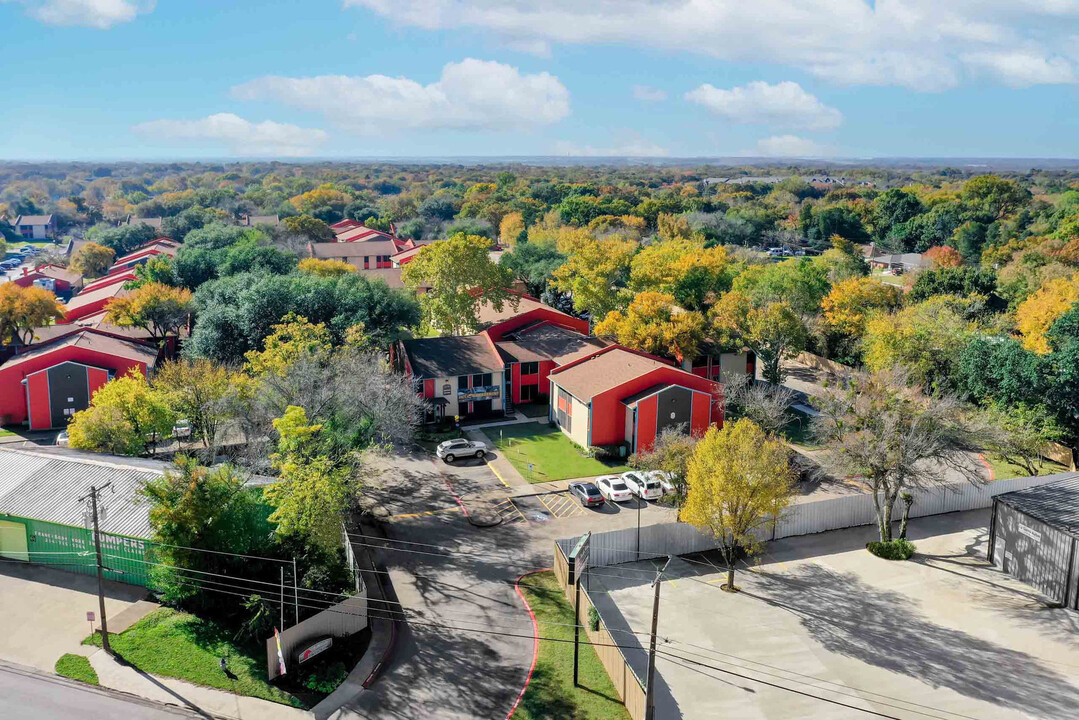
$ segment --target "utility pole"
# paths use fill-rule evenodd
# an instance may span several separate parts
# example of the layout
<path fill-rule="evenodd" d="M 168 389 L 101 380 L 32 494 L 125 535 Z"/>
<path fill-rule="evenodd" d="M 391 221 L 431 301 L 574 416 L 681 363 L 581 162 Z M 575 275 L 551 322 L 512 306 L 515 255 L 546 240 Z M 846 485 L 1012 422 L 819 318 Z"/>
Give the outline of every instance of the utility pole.
<path fill-rule="evenodd" d="M 98 499 L 100 491 L 110 487 L 112 483 L 110 482 L 99 488 L 91 486 L 89 494 L 79 498 L 79 502 L 84 502 L 89 498 L 92 517 L 93 536 L 95 548 L 97 577 L 102 644 L 103 649 L 111 655 L 112 651 L 109 643 L 103 581 L 103 565 L 100 538 Z"/>
<path fill-rule="evenodd" d="M 656 647 L 660 598 L 661 577 L 670 561 L 669 555 L 667 561 L 659 570 L 652 584 L 654 591 L 653 611 L 651 625 L 650 643 L 648 659 L 645 714 L 645 720 L 654 720 L 655 715 L 654 708 L 655 697 L 654 686 Z"/>
<path fill-rule="evenodd" d="M 580 597 L 581 593 L 580 586 L 580 576 L 578 576 L 574 584 L 575 588 L 574 613 L 575 614 L 574 631 L 573 677 L 573 681 L 574 687 L 578 687 L 579 653 L 579 636 L 581 624 L 580 613 Z"/>

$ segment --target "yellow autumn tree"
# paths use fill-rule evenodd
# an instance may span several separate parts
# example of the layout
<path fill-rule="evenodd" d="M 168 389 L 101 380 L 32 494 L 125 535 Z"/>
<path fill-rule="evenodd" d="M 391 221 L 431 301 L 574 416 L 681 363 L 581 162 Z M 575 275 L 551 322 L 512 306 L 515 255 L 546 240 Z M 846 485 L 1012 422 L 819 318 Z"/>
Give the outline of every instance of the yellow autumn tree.
<path fill-rule="evenodd" d="M 620 291 L 628 279 L 632 259 L 638 248 L 637 242 L 614 234 L 597 240 L 586 230 L 559 233 L 558 250 L 567 256 L 567 261 L 553 273 L 551 283 L 555 289 L 572 295 L 575 310 L 588 313 L 594 318 L 604 317 L 611 311 L 625 306 L 625 293 Z"/>
<path fill-rule="evenodd" d="M 893 310 L 902 304 L 902 290 L 892 285 L 882 283 L 873 278 L 861 277 L 842 281 L 833 286 L 831 291 L 822 300 L 823 315 L 828 327 L 836 332 L 852 337 L 861 337 L 864 333 L 867 319 L 872 312 Z"/>
<path fill-rule="evenodd" d="M 674 358 L 680 362 L 694 359 L 699 355 L 706 331 L 706 322 L 702 313 L 683 310 L 677 306 L 672 295 L 654 292 L 645 292 L 636 296 L 625 311 L 615 310 L 609 313 L 595 328 L 596 335 L 613 337 L 622 345 L 650 353 Z"/>
<path fill-rule="evenodd" d="M 272 333 L 264 340 L 264 349 L 248 351 L 245 356 L 246 360 L 245 370 L 251 376 L 260 377 L 268 374 L 282 376 L 287 372 L 288 368 L 299 360 L 329 352 L 332 348 L 332 339 L 329 329 L 322 323 L 312 323 L 306 318 L 290 312 L 280 322 L 272 327 Z"/>
<path fill-rule="evenodd" d="M 733 592 L 737 590 L 734 580 L 734 563 L 742 554 L 753 555 L 761 549 L 760 531 L 791 502 L 793 476 L 788 461 L 788 451 L 781 441 L 769 435 L 749 419 L 743 418 L 734 423 L 726 425 L 721 429 L 713 425 L 697 445 L 687 467 L 687 498 L 680 514 L 681 520 L 713 535 L 727 565 L 727 582 L 723 589 Z"/>
<path fill-rule="evenodd" d="M 1021 304 L 1016 311 L 1016 325 L 1023 338 L 1023 344 L 1027 349 L 1044 355 L 1050 350 L 1046 335 L 1048 330 L 1055 320 L 1079 301 L 1079 272 L 1067 277 L 1059 277 L 1048 281 Z"/>
<path fill-rule="evenodd" d="M 67 268 L 88 278 L 95 278 L 105 274 L 115 258 L 115 250 L 97 243 L 90 242 L 85 244 L 75 251 Z"/>
<path fill-rule="evenodd" d="M 351 274 L 357 271 L 356 267 L 342 260 L 310 258 L 307 258 L 300 261 L 297 268 L 301 272 L 322 277 L 332 277 Z"/>
<path fill-rule="evenodd" d="M 32 342 L 35 328 L 46 326 L 64 317 L 64 307 L 52 292 L 36 286 L 22 287 L 10 282 L 0 285 L 0 345 L 18 342 L 28 344 Z"/>
<path fill-rule="evenodd" d="M 518 212 L 512 212 L 505 215 L 500 222 L 499 240 L 502 245 L 510 248 L 514 247 L 525 232 L 525 224 L 522 213 Z"/>
<path fill-rule="evenodd" d="M 690 309 L 699 309 L 730 288 L 733 276 L 730 259 L 724 246 L 705 248 L 703 240 L 675 237 L 645 246 L 632 260 L 630 274 L 630 288 L 636 292 L 653 291 L 672 294 L 684 306 Z"/>

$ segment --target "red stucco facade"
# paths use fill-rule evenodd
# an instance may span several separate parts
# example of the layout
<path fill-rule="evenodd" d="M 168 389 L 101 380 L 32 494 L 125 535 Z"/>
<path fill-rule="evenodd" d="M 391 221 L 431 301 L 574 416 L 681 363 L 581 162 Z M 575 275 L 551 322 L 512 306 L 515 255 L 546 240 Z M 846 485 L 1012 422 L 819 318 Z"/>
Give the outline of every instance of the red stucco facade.
<path fill-rule="evenodd" d="M 134 369 L 143 374 L 147 374 L 147 363 L 77 347 L 60 347 L 54 352 L 50 352 L 12 364 L 0 366 L 0 421 L 4 424 L 24 424 L 33 416 L 32 429 L 44 429 L 63 425 L 65 420 L 51 417 L 47 370 L 68 361 L 88 366 L 87 376 L 89 396 L 107 381 L 109 370 L 120 376 Z"/>

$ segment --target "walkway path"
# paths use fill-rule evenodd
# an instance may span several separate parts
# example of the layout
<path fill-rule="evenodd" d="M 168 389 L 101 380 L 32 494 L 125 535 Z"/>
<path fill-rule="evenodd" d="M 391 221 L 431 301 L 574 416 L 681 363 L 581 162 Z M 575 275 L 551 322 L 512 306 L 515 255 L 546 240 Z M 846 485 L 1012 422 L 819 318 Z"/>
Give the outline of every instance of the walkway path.
<path fill-rule="evenodd" d="M 247 718 L 262 720 L 297 720 L 310 717 L 306 711 L 269 701 L 235 694 L 170 678 L 151 675 L 119 662 L 102 650 L 98 650 L 88 658 L 97 673 L 101 686 L 129 693 L 154 701 L 185 708 L 205 717 L 224 717 L 242 720 Z"/>

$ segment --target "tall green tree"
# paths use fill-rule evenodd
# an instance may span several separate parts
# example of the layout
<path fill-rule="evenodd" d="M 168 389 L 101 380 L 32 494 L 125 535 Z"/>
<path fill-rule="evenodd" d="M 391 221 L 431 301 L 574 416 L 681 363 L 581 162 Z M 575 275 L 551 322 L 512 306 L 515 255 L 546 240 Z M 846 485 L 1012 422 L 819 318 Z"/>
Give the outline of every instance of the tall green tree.
<path fill-rule="evenodd" d="M 341 541 L 341 524 L 353 498 L 353 483 L 352 470 L 346 462 L 326 454 L 321 435 L 323 428 L 322 424 L 310 424 L 303 408 L 291 406 L 273 424 L 278 436 L 277 451 L 270 458 L 281 479 L 266 489 L 263 495 L 275 509 L 269 520 L 278 523 L 278 532 L 284 534 L 298 534 L 309 538 L 314 544 L 327 549 L 337 547 Z"/>
<path fill-rule="evenodd" d="M 420 300 L 425 322 L 430 327 L 457 335 L 475 332 L 479 327 L 478 313 L 482 303 L 489 303 L 499 312 L 507 302 L 512 304 L 518 300 L 508 289 L 512 281 L 512 273 L 489 259 L 490 241 L 483 237 L 458 234 L 446 240 L 426 246 L 403 268 L 402 279 L 411 289 L 425 288 Z"/>

